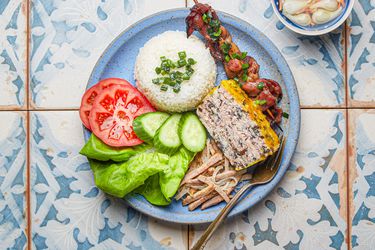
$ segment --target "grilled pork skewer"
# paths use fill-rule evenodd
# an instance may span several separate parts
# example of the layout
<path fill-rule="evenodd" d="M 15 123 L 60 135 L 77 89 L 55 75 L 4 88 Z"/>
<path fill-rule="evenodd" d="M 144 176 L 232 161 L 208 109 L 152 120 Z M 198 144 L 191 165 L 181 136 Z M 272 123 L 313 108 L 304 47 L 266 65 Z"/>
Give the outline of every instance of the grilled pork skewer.
<path fill-rule="evenodd" d="M 250 56 L 245 52 L 241 52 L 237 45 L 233 41 L 229 32 L 221 23 L 214 9 L 207 4 L 200 3 L 196 0 L 194 0 L 195 3 L 186 19 L 187 31 L 189 37 L 194 31 L 198 31 L 206 40 L 206 44 L 215 60 L 219 61 L 223 63 L 226 74 L 229 79 L 235 79 L 242 87 L 245 92 L 252 98 L 258 100 L 269 121 L 277 123 L 281 123 L 282 113 L 282 109 L 277 107 L 277 103 L 282 97 L 282 93 L 280 85 L 276 82 L 272 80 L 263 78 L 259 78 L 259 66 L 255 59 Z"/>

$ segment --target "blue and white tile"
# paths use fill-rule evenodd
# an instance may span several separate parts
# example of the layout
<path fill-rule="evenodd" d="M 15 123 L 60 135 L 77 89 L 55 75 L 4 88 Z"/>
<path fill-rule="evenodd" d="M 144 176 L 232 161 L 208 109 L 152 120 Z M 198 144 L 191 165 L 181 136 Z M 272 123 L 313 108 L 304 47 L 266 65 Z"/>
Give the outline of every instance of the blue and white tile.
<path fill-rule="evenodd" d="M 363 1 L 356 1 L 351 16 L 348 27 L 348 77 L 349 75 L 348 84 L 349 104 L 353 107 L 375 107 L 375 21 L 375 1 L 365 0 Z"/>
<path fill-rule="evenodd" d="M 27 59 L 26 48 L 27 39 L 26 26 L 26 19 L 27 1 L 23 0 L 2 0 L 0 3 L 0 66 L 0 109 L 20 108 L 24 107 L 25 103 L 26 60 Z"/>
<path fill-rule="evenodd" d="M 351 217 L 351 226 L 352 240 L 351 244 L 354 249 L 373 249 L 375 245 L 375 157 L 375 135 L 374 131 L 375 123 L 375 110 L 349 110 L 349 128 L 350 156 L 349 160 L 350 162 L 349 166 L 351 170 L 350 175 L 350 182 L 351 187 L 349 204 Z"/>
<path fill-rule="evenodd" d="M 32 112 L 31 117 L 31 198 L 32 248 L 37 249 L 87 249 L 92 247 L 96 249 L 118 249 L 122 248 L 137 249 L 184 249 L 187 244 L 187 230 L 184 226 L 164 224 L 139 213 L 132 209 L 127 207 L 122 200 L 109 197 L 95 187 L 92 173 L 86 159 L 78 153 L 84 142 L 82 128 L 78 113 L 74 111 L 62 111 L 56 112 L 44 111 L 42 112 Z"/>
<path fill-rule="evenodd" d="M 26 125 L 25 127 L 26 114 L 22 112 L 12 112 L 0 111 L 0 187 L 0 245 L 2 249 L 25 249 L 27 243 L 26 229 L 27 225 L 26 212 L 27 207 L 25 198 L 26 186 Z"/>
<path fill-rule="evenodd" d="M 182 0 L 160 0 L 156 2 L 152 0 L 114 0 L 110 1 L 94 0 L 32 0 L 31 17 L 31 90 L 32 106 L 36 108 L 75 108 L 79 107 L 81 97 L 85 89 L 90 74 L 95 64 L 104 50 L 116 36 L 125 29 L 147 15 L 170 8 L 184 7 L 186 3 Z"/>
<path fill-rule="evenodd" d="M 209 249 L 301 249 L 305 250 L 312 249 L 347 249 L 346 240 L 347 219 L 346 176 L 346 135 L 345 112 L 338 110 L 302 110 L 302 124 L 299 142 L 290 167 L 280 184 L 262 201 L 254 207 L 240 215 L 228 220 L 218 231 L 209 242 Z M 190 234 L 190 244 L 194 243 L 202 233 L 203 227 L 194 227 Z"/>
<path fill-rule="evenodd" d="M 343 107 L 345 103 L 345 96 L 344 77 L 342 68 L 343 60 L 343 29 L 341 28 L 327 35 L 316 37 L 308 37 L 297 34 L 287 29 L 278 19 L 274 13 L 270 1 L 232 0 L 229 5 L 227 0 L 209 0 L 204 2 L 210 3 L 215 9 L 229 13 L 246 21 L 261 31 L 270 38 L 282 53 L 289 65 L 295 78 L 300 97 L 301 105 L 305 107 Z M 190 7 L 194 1 L 188 0 Z"/>

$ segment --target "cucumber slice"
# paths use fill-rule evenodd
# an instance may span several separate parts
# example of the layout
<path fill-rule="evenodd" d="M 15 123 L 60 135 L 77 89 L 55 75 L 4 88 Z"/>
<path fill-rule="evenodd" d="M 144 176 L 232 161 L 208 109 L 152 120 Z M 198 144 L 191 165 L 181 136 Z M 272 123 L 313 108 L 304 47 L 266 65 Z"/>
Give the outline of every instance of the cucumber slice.
<path fill-rule="evenodd" d="M 181 139 L 183 145 L 189 150 L 193 152 L 200 152 L 205 148 L 207 137 L 206 129 L 201 122 L 196 114 L 189 112 L 190 113 L 185 113 L 182 117 L 180 121 L 179 128 L 179 135 Z"/>
<path fill-rule="evenodd" d="M 146 142 L 152 143 L 156 132 L 161 126 L 168 118 L 170 115 L 166 113 L 162 112 L 151 112 L 140 115 L 135 120 L 134 118 L 133 125 L 133 129 L 136 135 L 142 140 Z"/>
<path fill-rule="evenodd" d="M 173 114 L 173 115 L 169 117 L 157 131 L 154 138 L 154 145 L 155 147 L 159 152 L 171 155 L 177 152 L 180 146 L 181 146 L 181 142 L 180 138 L 178 134 L 179 121 L 180 121 L 182 115 L 180 114 Z"/>

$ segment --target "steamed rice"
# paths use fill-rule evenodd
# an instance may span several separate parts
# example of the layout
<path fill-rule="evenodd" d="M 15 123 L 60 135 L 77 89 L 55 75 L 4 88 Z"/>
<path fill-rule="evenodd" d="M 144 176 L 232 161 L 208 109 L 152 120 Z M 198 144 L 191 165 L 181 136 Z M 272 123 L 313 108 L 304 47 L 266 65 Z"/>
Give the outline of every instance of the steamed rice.
<path fill-rule="evenodd" d="M 187 38 L 185 32 L 175 31 L 167 31 L 151 39 L 141 48 L 136 60 L 135 69 L 135 76 L 137 86 L 149 100 L 158 110 L 172 112 L 181 112 L 195 109 L 214 86 L 216 78 L 216 67 L 215 62 L 210 53 L 203 42 L 195 36 Z M 152 84 L 153 79 L 160 77 L 155 71 L 155 68 L 160 66 L 160 57 L 163 56 L 174 61 L 178 61 L 178 52 L 185 51 L 188 58 L 193 58 L 197 63 L 191 67 L 195 70 L 190 80 L 181 82 L 181 90 L 177 93 L 173 92 L 172 87 L 168 87 L 168 91 L 160 91 L 160 85 Z M 184 67 L 179 70 L 185 71 Z"/>

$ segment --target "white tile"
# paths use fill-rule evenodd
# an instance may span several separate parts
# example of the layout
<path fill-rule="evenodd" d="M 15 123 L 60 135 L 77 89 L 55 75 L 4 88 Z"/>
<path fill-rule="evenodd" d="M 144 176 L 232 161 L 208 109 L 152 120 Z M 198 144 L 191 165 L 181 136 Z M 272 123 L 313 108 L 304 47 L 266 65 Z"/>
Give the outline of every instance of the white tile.
<path fill-rule="evenodd" d="M 26 17 L 27 1 L 23 0 L 2 0 L 0 3 L 0 63 L 0 109 L 19 108 L 25 106 L 25 91 L 26 63 L 27 59 L 26 50 L 27 37 L 26 32 Z"/>
<path fill-rule="evenodd" d="M 348 66 L 348 84 L 349 104 L 354 107 L 375 107 L 375 21 L 375 6 L 374 2 L 368 1 L 356 1 L 354 7 L 347 30 L 348 34 Z"/>
<path fill-rule="evenodd" d="M 31 19 L 32 28 L 31 72 L 31 94 L 34 107 L 43 108 L 79 108 L 81 97 L 85 89 L 90 74 L 95 64 L 104 50 L 116 36 L 125 29 L 145 16 L 167 9 L 185 6 L 185 2 L 181 0 L 163 0 L 159 1 L 147 0 L 131 0 L 127 1 L 121 0 L 106 1 L 96 0 L 84 0 L 80 1 L 72 0 L 63 1 L 63 0 L 48 1 L 32 0 Z"/>
<path fill-rule="evenodd" d="M 350 171 L 350 184 L 351 184 L 349 205 L 350 209 L 351 221 L 352 244 L 353 249 L 372 249 L 375 244 L 375 157 L 375 135 L 374 131 L 375 121 L 375 110 L 349 110 L 350 134 L 349 140 L 350 146 L 349 153 Z"/>
<path fill-rule="evenodd" d="M 19 112 L 10 112 L 0 111 L 0 187 L 0 244 L 2 249 L 26 249 L 26 226 L 27 228 L 26 213 L 27 205 L 25 200 L 26 184 L 26 128 L 25 123 L 26 117 L 25 113 Z"/>

